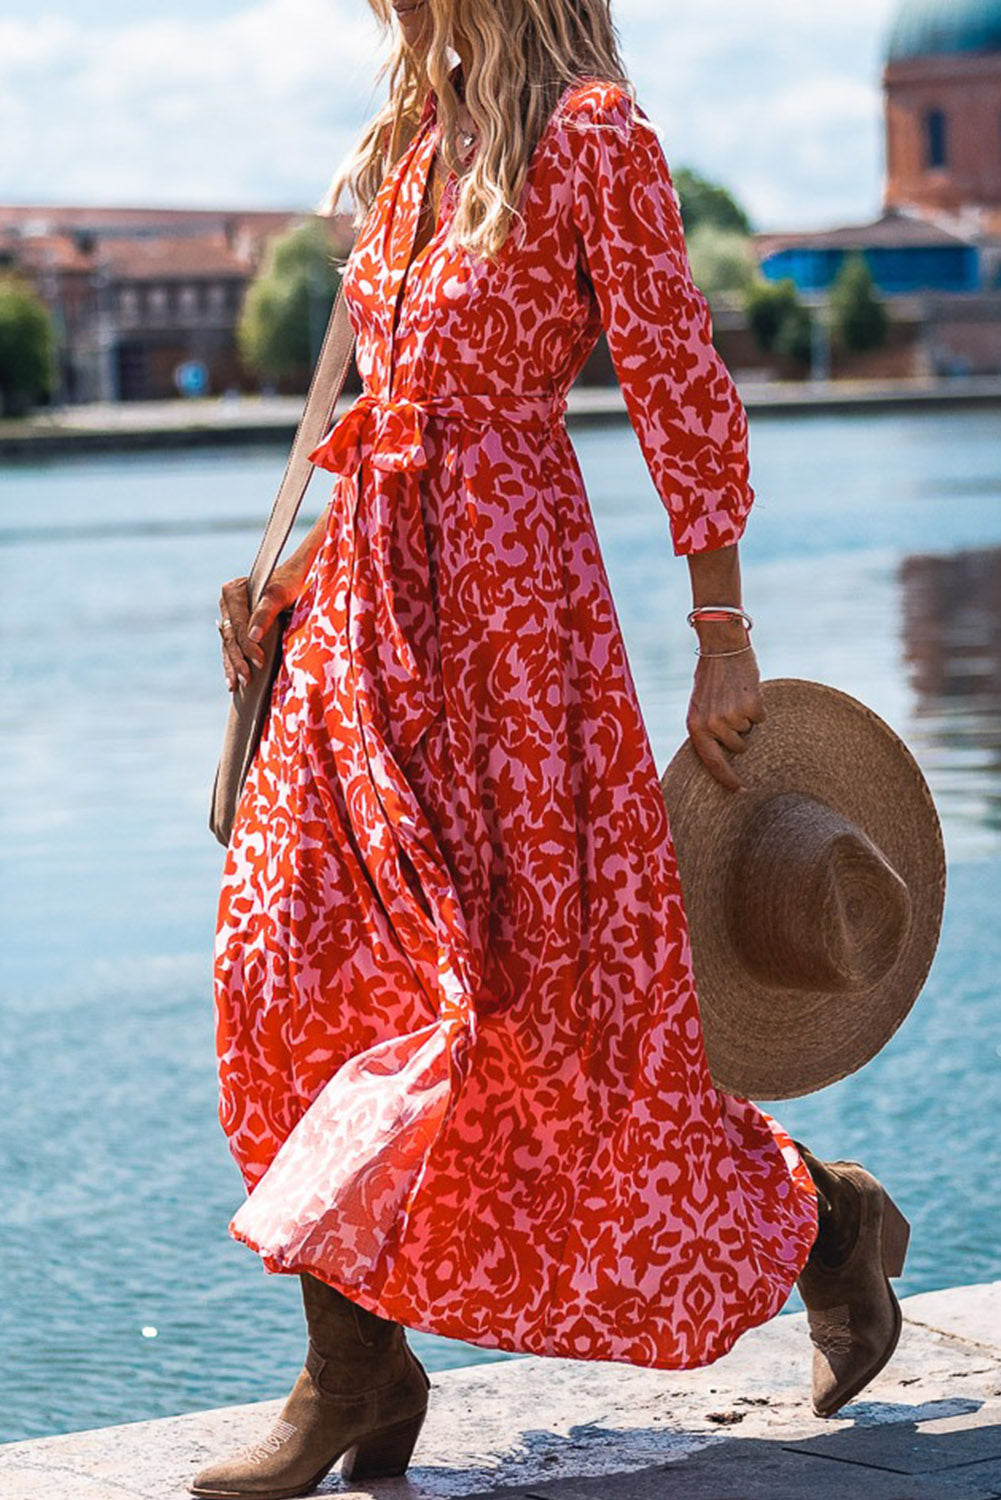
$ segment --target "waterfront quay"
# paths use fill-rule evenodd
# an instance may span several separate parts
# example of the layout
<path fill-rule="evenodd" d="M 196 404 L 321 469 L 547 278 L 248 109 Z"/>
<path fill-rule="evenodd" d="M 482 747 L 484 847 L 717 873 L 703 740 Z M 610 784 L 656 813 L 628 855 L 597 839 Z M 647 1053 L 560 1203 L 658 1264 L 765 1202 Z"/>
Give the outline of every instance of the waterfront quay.
<path fill-rule="evenodd" d="M 73 405 L 54 410 L 43 409 L 26 418 L 0 420 L 0 458 L 49 456 L 65 453 L 278 442 L 292 439 L 304 406 L 305 396 L 223 396 L 219 397 Z M 1001 376 L 982 376 L 881 380 L 786 381 L 770 379 L 744 379 L 737 383 L 746 409 L 753 414 L 804 412 L 845 415 L 854 411 L 1001 408 Z M 627 419 L 626 408 L 618 386 L 576 386 L 569 395 L 567 418 L 570 426 Z M 339 400 L 336 411 L 344 411 L 355 397 L 348 395 Z"/>
<path fill-rule="evenodd" d="M 859 1397 L 830 1419 L 815 1418 L 809 1403 L 810 1347 L 805 1313 L 782 1315 L 744 1334 L 726 1356 L 698 1370 L 675 1372 L 612 1363 L 526 1357 L 433 1372 L 429 1413 L 406 1477 L 349 1486 L 334 1469 L 319 1491 L 353 1500 L 631 1500 L 881 1500 L 996 1500 L 1001 1494 L 1001 1281 L 911 1295 L 902 1300 L 903 1330 L 894 1358 Z M 262 1437 L 282 1407 L 276 1400 L 0 1446 L 0 1496 L 19 1500 L 182 1500 L 188 1478 L 208 1461 Z"/>

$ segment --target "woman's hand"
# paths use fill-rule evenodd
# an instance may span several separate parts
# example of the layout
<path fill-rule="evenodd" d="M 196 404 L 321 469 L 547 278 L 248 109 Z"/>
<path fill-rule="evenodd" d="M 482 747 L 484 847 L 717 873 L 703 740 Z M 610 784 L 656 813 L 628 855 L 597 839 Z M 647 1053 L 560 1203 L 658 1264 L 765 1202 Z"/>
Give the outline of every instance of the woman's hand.
<path fill-rule="evenodd" d="M 275 568 L 255 610 L 250 614 L 247 577 L 238 577 L 223 585 L 220 597 L 220 611 L 223 664 L 229 690 L 234 691 L 237 685 L 246 686 L 252 671 L 263 666 L 264 655 L 258 644 L 280 614 L 294 604 L 303 590 L 312 563 L 326 536 L 327 514 L 326 509 L 317 519 L 299 547 L 287 560 Z"/>
<path fill-rule="evenodd" d="M 721 620 L 696 616 L 695 623 L 700 647 L 707 654 L 698 656 L 694 683 L 686 722 L 694 749 L 714 777 L 728 790 L 744 790 L 743 784 L 724 752 L 742 753 L 754 724 L 764 720 L 765 712 L 756 657 L 750 643 L 748 624 L 735 615 Z M 704 608 L 714 605 L 740 607 L 741 591 L 739 546 L 737 541 L 726 546 L 688 554 L 694 606 Z"/>
<path fill-rule="evenodd" d="M 734 655 L 700 655 L 697 660 L 694 684 L 687 716 L 687 726 L 694 749 L 714 777 L 729 790 L 743 790 L 744 786 L 724 751 L 740 754 L 747 749 L 747 738 L 754 726 L 766 717 L 760 686 L 760 676 L 754 652 L 752 648 Z M 706 652 L 739 650 L 737 645 L 705 644 Z"/>
<path fill-rule="evenodd" d="M 250 613 L 247 577 L 240 577 L 223 584 L 220 597 L 220 610 L 223 665 L 229 690 L 233 692 L 238 684 L 246 686 L 252 672 L 264 664 L 264 654 L 258 644 L 281 613 L 293 605 L 301 593 L 308 568 L 304 571 L 299 556 L 295 555 L 286 562 L 275 568 L 255 610 Z"/>

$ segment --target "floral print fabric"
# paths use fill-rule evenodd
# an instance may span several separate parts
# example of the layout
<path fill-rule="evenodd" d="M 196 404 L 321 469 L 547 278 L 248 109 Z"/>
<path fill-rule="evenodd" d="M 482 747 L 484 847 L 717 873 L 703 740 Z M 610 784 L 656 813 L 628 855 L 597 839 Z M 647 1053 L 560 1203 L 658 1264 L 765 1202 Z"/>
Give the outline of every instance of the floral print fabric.
<path fill-rule="evenodd" d="M 691 280 L 676 197 L 659 139 L 617 84 L 582 82 L 566 89 L 535 151 L 514 231 L 492 265 L 447 243 L 458 180 L 449 178 L 433 239 L 413 257 L 416 226 L 439 130 L 432 94 L 414 140 L 390 172 L 361 229 L 344 274 L 364 392 L 310 456 L 335 477 L 326 533 L 288 625 L 268 723 L 241 797 L 223 872 L 214 959 L 221 1120 L 249 1193 L 229 1228 L 275 1272 L 311 1271 L 371 1310 L 415 1328 L 501 1349 L 676 1368 L 710 1363 L 784 1304 L 817 1232 L 814 1184 L 786 1131 L 751 1101 L 717 1091 L 707 1071 L 681 891 L 667 815 L 579 467 L 563 419 L 567 392 L 603 327 L 677 555 L 736 542 L 751 508 L 744 409 L 712 345 L 708 308 Z"/>

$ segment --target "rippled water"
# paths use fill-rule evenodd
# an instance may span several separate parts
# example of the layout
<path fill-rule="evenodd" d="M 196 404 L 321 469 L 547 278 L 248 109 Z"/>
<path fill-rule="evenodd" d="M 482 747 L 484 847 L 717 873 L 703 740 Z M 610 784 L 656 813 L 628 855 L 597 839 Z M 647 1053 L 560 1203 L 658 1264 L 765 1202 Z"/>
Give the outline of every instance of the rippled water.
<path fill-rule="evenodd" d="M 302 1327 L 295 1279 L 264 1276 L 256 1257 L 225 1233 L 243 1189 L 217 1124 L 210 988 L 212 927 L 222 852 L 206 830 L 206 807 L 226 705 L 214 626 L 218 582 L 245 567 L 283 467 L 284 449 L 8 463 L 0 476 L 3 748 L 0 1164 L 0 1440 L 284 1394 L 302 1359 Z M 888 1047 L 861 1072 L 812 1097 L 765 1106 L 821 1155 L 859 1157 L 888 1182 L 914 1227 L 902 1294 L 1001 1275 L 995 1184 L 1001 1179 L 1001 980 L 1001 450 L 996 413 L 755 418 L 751 459 L 758 501 L 742 546 L 744 588 L 763 676 L 806 676 L 829 682 L 865 700 L 907 739 L 927 774 L 944 820 L 951 872 L 942 941 L 924 993 Z M 628 426 L 575 433 L 650 735 L 662 767 L 682 739 L 692 664 L 687 566 L 671 552 L 666 519 Z M 508 1355 L 414 1334 L 423 1359 L 433 1368 Z"/>

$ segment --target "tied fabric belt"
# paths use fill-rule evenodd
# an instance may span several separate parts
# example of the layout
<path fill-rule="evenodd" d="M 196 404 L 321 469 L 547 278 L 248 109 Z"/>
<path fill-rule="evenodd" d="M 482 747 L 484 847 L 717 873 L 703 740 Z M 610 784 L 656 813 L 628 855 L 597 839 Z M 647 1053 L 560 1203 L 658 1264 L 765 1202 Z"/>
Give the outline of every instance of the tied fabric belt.
<path fill-rule="evenodd" d="M 348 476 L 355 472 L 366 457 L 373 467 L 386 472 L 425 468 L 428 460 L 424 442 L 426 424 L 430 418 L 452 419 L 486 425 L 506 424 L 555 430 L 562 421 L 566 408 L 565 398 L 555 391 L 539 393 L 455 393 L 422 397 L 384 397 L 365 391 L 335 424 L 325 438 L 307 457 L 316 465 Z"/>
<path fill-rule="evenodd" d="M 475 1032 L 472 999 L 480 982 L 483 959 L 466 928 L 449 869 L 405 774 L 405 765 L 444 702 L 438 629 L 419 474 L 429 464 L 424 435 L 429 421 L 442 420 L 489 430 L 508 425 L 555 433 L 562 425 L 567 401 L 558 391 L 540 393 L 454 394 L 387 399 L 366 391 L 343 415 L 309 457 L 315 465 L 359 479 L 341 517 L 351 536 L 345 604 L 350 711 L 355 717 L 366 754 L 352 802 L 368 822 L 360 843 L 370 845 L 378 819 L 385 818 L 391 840 L 406 851 L 435 917 L 427 917 L 406 879 L 385 860 L 374 860 L 369 872 L 408 952 L 422 952 L 437 971 L 437 991 L 432 997 L 445 1028 L 427 1044 L 434 1049 L 446 1038 L 449 1069 L 461 1077 Z M 374 469 L 397 473 L 393 483 L 361 483 L 362 461 Z"/>
<path fill-rule="evenodd" d="M 429 461 L 424 437 L 428 422 L 439 420 L 479 426 L 479 438 L 504 425 L 554 432 L 561 427 L 567 402 L 559 392 L 478 394 L 462 393 L 388 399 L 366 391 L 355 401 L 308 457 L 319 467 L 358 478 L 349 501 L 337 509 L 331 524 L 345 527 L 349 538 L 345 600 L 348 670 L 352 705 L 366 749 L 366 761 L 383 807 L 398 809 L 390 817 L 398 835 L 398 811 L 409 795 L 393 764 L 404 764 L 433 719 L 443 700 L 436 606 L 420 476 Z M 394 472 L 394 482 L 362 482 L 363 460 L 371 469 Z"/>

